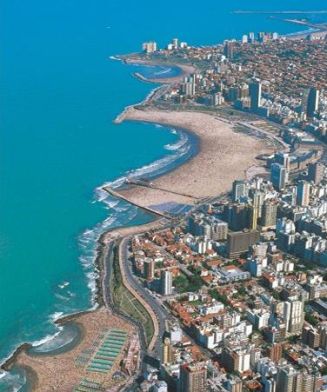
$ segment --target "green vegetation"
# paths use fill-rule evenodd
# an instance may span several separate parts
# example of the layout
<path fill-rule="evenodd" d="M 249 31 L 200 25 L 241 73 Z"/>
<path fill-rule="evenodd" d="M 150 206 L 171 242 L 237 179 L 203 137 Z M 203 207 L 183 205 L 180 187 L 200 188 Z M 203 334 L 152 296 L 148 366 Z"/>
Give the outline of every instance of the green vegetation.
<path fill-rule="evenodd" d="M 181 274 L 173 280 L 173 284 L 175 288 L 178 293 L 193 292 L 197 292 L 202 286 L 202 280 L 200 276 L 198 275 L 194 275 L 188 278 L 185 274 Z"/>
<path fill-rule="evenodd" d="M 289 339 L 287 339 L 290 344 L 296 344 L 298 342 L 299 338 L 298 336 L 294 335 L 289 337 L 287 338 Z"/>
<path fill-rule="evenodd" d="M 305 320 L 309 323 L 314 326 L 317 326 L 319 322 L 318 321 L 312 314 L 308 313 L 306 313 L 305 316 Z"/>
<path fill-rule="evenodd" d="M 215 289 L 211 289 L 210 291 L 209 289 L 209 295 L 210 293 L 211 297 L 222 303 L 226 306 L 228 306 L 228 299 L 226 295 L 222 295 L 218 293 Z"/>
<path fill-rule="evenodd" d="M 150 316 L 144 307 L 131 293 L 123 284 L 119 264 L 119 259 L 118 248 L 116 247 L 113 255 L 112 262 L 112 266 L 113 270 L 109 284 L 111 288 L 113 300 L 114 304 L 119 311 L 143 325 L 147 343 L 149 344 L 154 333 L 154 328 L 152 320 Z"/>

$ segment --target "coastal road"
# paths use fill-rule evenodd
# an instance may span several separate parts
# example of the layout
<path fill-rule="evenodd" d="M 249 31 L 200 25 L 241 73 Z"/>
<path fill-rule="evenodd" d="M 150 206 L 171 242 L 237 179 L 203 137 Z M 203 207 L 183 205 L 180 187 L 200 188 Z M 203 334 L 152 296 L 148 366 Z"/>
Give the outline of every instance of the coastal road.
<path fill-rule="evenodd" d="M 125 277 L 128 283 L 142 298 L 151 307 L 157 318 L 159 327 L 159 331 L 154 348 L 151 354 L 156 358 L 161 359 L 162 355 L 161 351 L 162 345 L 162 337 L 165 331 L 165 321 L 173 318 L 172 317 L 164 306 L 157 301 L 153 296 L 149 294 L 145 288 L 140 283 L 137 278 L 134 274 L 132 264 L 129 259 L 130 254 L 129 251 L 129 246 L 131 237 L 125 237 L 121 242 L 119 246 L 120 248 L 119 253 L 121 258 L 121 264 L 122 268 L 121 272 Z"/>
<path fill-rule="evenodd" d="M 161 360 L 162 356 L 162 338 L 166 329 L 165 325 L 167 320 L 168 321 L 179 324 L 179 322 L 163 304 L 160 300 L 151 295 L 140 282 L 133 272 L 133 267 L 132 263 L 129 259 L 130 254 L 129 247 L 131 237 L 125 237 L 120 244 L 120 254 L 123 259 L 121 264 L 123 267 L 123 272 L 128 282 L 149 305 L 153 310 L 157 318 L 159 325 L 159 332 L 155 346 L 153 350 L 150 354 L 154 357 Z M 212 358 L 212 352 L 204 347 L 198 345 L 196 342 L 187 332 L 183 326 L 182 327 L 185 334 L 191 342 L 193 344 L 198 346 L 203 354 L 209 358 Z"/>

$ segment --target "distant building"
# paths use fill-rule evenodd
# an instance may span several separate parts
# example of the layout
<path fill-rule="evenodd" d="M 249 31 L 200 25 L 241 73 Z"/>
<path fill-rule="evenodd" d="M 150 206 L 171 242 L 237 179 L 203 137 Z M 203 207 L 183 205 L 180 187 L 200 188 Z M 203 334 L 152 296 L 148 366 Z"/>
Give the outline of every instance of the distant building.
<path fill-rule="evenodd" d="M 179 392 L 206 392 L 206 387 L 207 371 L 206 366 L 202 363 L 191 364 L 185 364 L 181 365 L 180 369 Z"/>
<path fill-rule="evenodd" d="M 286 331 L 290 334 L 301 334 L 304 322 L 304 306 L 302 300 L 293 300 L 293 299 L 283 303 L 284 314 L 284 318 L 286 322 Z"/>
<path fill-rule="evenodd" d="M 172 293 L 172 273 L 169 271 L 162 271 L 161 276 L 161 289 L 162 295 L 171 295 Z"/>
<path fill-rule="evenodd" d="M 233 349 L 228 347 L 225 347 L 221 355 L 221 361 L 224 368 L 229 372 L 237 372 L 242 373 L 246 371 L 250 370 L 250 353 L 247 349 L 237 348 Z"/>
<path fill-rule="evenodd" d="M 243 35 L 242 38 L 242 43 L 244 44 L 248 43 L 248 35 Z"/>
<path fill-rule="evenodd" d="M 168 364 L 173 362 L 173 350 L 171 342 L 169 338 L 165 338 L 164 341 L 162 352 L 163 360 L 162 359 L 163 364 Z"/>
<path fill-rule="evenodd" d="M 228 59 L 232 60 L 234 56 L 234 43 L 231 41 L 226 41 L 224 47 L 224 54 Z"/>
<path fill-rule="evenodd" d="M 259 240 L 260 236 L 259 232 L 255 230 L 251 231 L 245 231 L 229 233 L 227 239 L 227 251 L 228 257 L 235 257 L 247 251 L 251 245 L 253 245 Z"/>
<path fill-rule="evenodd" d="M 142 44 L 142 49 L 145 53 L 150 54 L 156 52 L 158 50 L 157 43 L 154 41 L 150 41 Z"/>
<path fill-rule="evenodd" d="M 278 363 L 282 357 L 282 351 L 283 353 L 282 344 L 278 343 L 273 343 L 269 348 L 268 346 L 267 352 L 268 356 L 273 362 Z"/>
<path fill-rule="evenodd" d="M 249 228 L 252 230 L 257 230 L 258 220 L 261 215 L 262 201 L 262 193 L 258 192 L 255 192 L 253 196 L 253 202 L 250 211 L 251 211 L 250 216 L 250 223 Z"/>
<path fill-rule="evenodd" d="M 278 203 L 275 201 L 270 200 L 266 200 L 263 205 L 262 208 L 262 214 L 260 222 L 262 227 L 270 227 L 272 228 L 276 226 L 277 217 Z"/>
<path fill-rule="evenodd" d="M 290 171 L 290 156 L 288 153 L 280 152 L 279 152 L 274 155 L 274 162 L 279 164 L 286 168 L 286 170 Z"/>
<path fill-rule="evenodd" d="M 318 185 L 322 180 L 324 176 L 325 167 L 322 163 L 316 162 L 318 163 L 312 163 L 308 165 L 308 180 L 314 182 L 315 185 Z"/>
<path fill-rule="evenodd" d="M 243 384 L 241 379 L 234 376 L 233 378 L 230 378 L 226 380 L 225 385 L 224 385 L 228 392 L 242 392 L 243 390 Z"/>
<path fill-rule="evenodd" d="M 304 207 L 304 206 L 308 206 L 310 201 L 310 191 L 311 187 L 309 183 L 305 181 L 300 181 L 297 187 L 297 205 Z"/>
<path fill-rule="evenodd" d="M 289 364 L 278 369 L 277 378 L 277 385 L 276 392 L 315 392 L 319 389 L 318 387 L 319 377 L 315 374 L 307 372 L 304 370 L 298 370 Z"/>
<path fill-rule="evenodd" d="M 320 333 L 314 328 L 310 325 L 308 324 L 303 327 L 302 336 L 302 342 L 306 345 L 313 349 L 316 349 L 320 347 L 320 343 L 321 337 Z"/>
<path fill-rule="evenodd" d="M 168 392 L 168 386 L 166 382 L 164 381 L 156 381 L 155 385 L 151 388 L 151 392 Z"/>
<path fill-rule="evenodd" d="M 155 261 L 152 259 L 145 259 L 144 264 L 144 277 L 149 281 L 153 280 L 154 278 L 155 265 Z"/>
<path fill-rule="evenodd" d="M 226 219 L 231 230 L 238 231 L 242 230 L 246 228 L 249 228 L 249 224 L 250 210 L 249 205 L 245 204 L 241 204 L 237 203 L 239 204 L 234 204 L 230 206 L 230 205 L 225 207 L 225 211 L 224 211 Z"/>
<path fill-rule="evenodd" d="M 312 118 L 317 111 L 319 106 L 319 91 L 318 89 L 313 87 L 314 88 L 310 88 L 307 99 L 307 116 L 310 118 Z"/>
<path fill-rule="evenodd" d="M 255 112 L 261 107 L 261 88 L 262 90 L 261 82 L 257 80 L 253 80 L 249 85 L 249 90 L 251 102 L 251 110 Z"/>
<path fill-rule="evenodd" d="M 279 368 L 277 376 L 277 391 L 280 392 L 292 392 L 301 391 L 302 378 L 300 373 L 297 371 L 291 366 L 284 366 L 286 367 Z"/>
<path fill-rule="evenodd" d="M 246 184 L 244 181 L 240 180 L 236 180 L 233 182 L 232 191 L 232 198 L 234 202 L 236 202 L 241 201 L 239 200 L 247 195 L 247 189 Z"/>
<path fill-rule="evenodd" d="M 178 49 L 179 47 L 179 42 L 178 38 L 174 38 L 172 41 L 173 50 L 174 49 Z"/>
<path fill-rule="evenodd" d="M 288 172 L 286 168 L 280 164 L 278 163 L 273 163 L 271 166 L 271 181 L 274 187 L 278 190 L 283 190 L 286 186 L 288 182 Z"/>

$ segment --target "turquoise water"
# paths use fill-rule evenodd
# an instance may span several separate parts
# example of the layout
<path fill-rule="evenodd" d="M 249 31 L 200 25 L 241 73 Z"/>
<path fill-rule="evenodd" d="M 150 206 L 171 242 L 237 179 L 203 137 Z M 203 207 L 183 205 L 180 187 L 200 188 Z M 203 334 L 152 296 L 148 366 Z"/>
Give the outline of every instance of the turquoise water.
<path fill-rule="evenodd" d="M 198 10 L 198 3 L 187 1 L 168 1 L 155 3 L 148 1 L 72 0 L 40 1 L 0 0 L 0 8 L 0 62 L 0 295 L 0 358 L 4 359 L 23 341 L 33 342 L 43 340 L 58 331 L 52 321 L 61 314 L 86 309 L 93 305 L 94 277 L 92 263 L 96 238 L 104 229 L 128 223 L 133 224 L 147 221 L 152 218 L 125 203 L 107 199 L 102 203 L 103 194 L 94 190 L 104 183 L 116 180 L 132 170 L 149 165 L 148 171 L 162 167 L 172 167 L 175 157 L 182 161 L 195 151 L 194 140 L 186 140 L 177 151 L 174 147 L 186 135 L 150 125 L 129 122 L 116 126 L 111 121 L 126 105 L 140 101 L 156 86 L 142 83 L 132 77 L 131 73 L 140 70 L 108 59 L 110 55 L 138 51 L 143 40 L 156 39 L 162 46 L 175 36 L 194 44 L 212 44 L 227 38 L 238 37 L 249 31 L 276 31 L 287 33 L 296 31 L 296 26 L 269 19 L 264 15 L 233 15 L 229 11 L 244 8 L 244 1 L 230 1 L 227 6 L 215 1 L 208 1 L 203 9 Z M 260 9 L 324 8 L 322 0 L 301 5 L 295 0 L 275 1 L 268 4 L 255 0 L 247 8 Z M 164 158 L 157 165 L 149 164 Z M 149 68 L 142 71 L 149 76 Z M 7 385 L 2 390 L 11 390 Z M 162 72 L 161 68 L 152 72 Z"/>

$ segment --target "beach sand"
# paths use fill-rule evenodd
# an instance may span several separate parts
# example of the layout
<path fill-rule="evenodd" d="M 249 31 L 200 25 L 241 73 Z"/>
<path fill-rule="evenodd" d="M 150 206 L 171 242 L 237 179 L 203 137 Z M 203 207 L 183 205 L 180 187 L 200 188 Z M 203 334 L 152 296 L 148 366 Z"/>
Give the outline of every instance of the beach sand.
<path fill-rule="evenodd" d="M 234 179 L 245 179 L 248 168 L 256 166 L 258 172 L 266 170 L 259 167 L 262 163 L 255 158 L 258 154 L 271 153 L 275 150 L 267 141 L 250 136 L 235 131 L 232 125 L 213 115 L 194 112 L 161 111 L 156 109 L 149 109 L 141 110 L 129 107 L 124 116 L 124 120 L 131 120 L 155 123 L 187 130 L 197 135 L 200 143 L 200 151 L 195 157 L 173 171 L 153 181 L 154 186 L 168 191 L 135 186 L 131 186 L 119 192 L 134 202 L 142 206 L 148 206 L 155 207 L 170 202 L 181 204 L 193 204 L 200 198 L 213 197 L 230 190 Z M 163 210 L 162 206 L 156 209 Z M 182 196 L 186 194 L 193 197 Z M 169 191 L 181 194 L 170 193 Z"/>
<path fill-rule="evenodd" d="M 32 379 L 33 383 L 33 391 L 38 392 L 47 392 L 52 391 L 71 392 L 74 386 L 78 384 L 84 378 L 91 379 L 102 384 L 106 389 L 118 385 L 111 378 L 113 372 L 118 369 L 119 360 L 124 356 L 123 350 L 120 356 L 116 359 L 115 364 L 108 375 L 87 372 L 85 368 L 77 365 L 76 360 L 83 351 L 88 350 L 93 347 L 93 343 L 97 340 L 101 331 L 106 331 L 112 328 L 117 328 L 122 329 L 128 332 L 129 336 L 134 332 L 133 327 L 111 314 L 105 308 L 101 308 L 95 311 L 82 314 L 70 319 L 77 323 L 81 330 L 82 338 L 78 344 L 69 351 L 55 355 L 30 355 L 23 350 L 18 354 L 14 364 L 25 368 Z"/>

